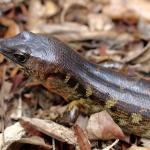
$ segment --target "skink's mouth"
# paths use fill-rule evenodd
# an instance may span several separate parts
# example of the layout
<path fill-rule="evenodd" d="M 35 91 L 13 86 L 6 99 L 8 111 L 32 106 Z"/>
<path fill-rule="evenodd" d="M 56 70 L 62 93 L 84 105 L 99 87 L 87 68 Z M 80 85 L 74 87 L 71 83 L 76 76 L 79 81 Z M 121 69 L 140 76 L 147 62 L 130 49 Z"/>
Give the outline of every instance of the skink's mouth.
<path fill-rule="evenodd" d="M 4 55 L 10 54 L 10 49 L 5 47 L 0 47 L 0 53 L 2 53 Z"/>
<path fill-rule="evenodd" d="M 5 56 L 8 60 L 14 63 L 15 63 L 15 61 L 13 57 L 13 50 L 11 50 L 11 49 L 4 46 L 1 42 L 0 40 L 0 53 Z M 20 65 L 19 64 L 19 66 L 20 66 Z"/>
<path fill-rule="evenodd" d="M 13 61 L 12 56 L 12 52 L 10 52 L 10 49 L 5 47 L 0 47 L 0 53 L 3 55 L 7 58 L 8 58 Z"/>
<path fill-rule="evenodd" d="M 0 39 L 0 53 L 5 54 L 6 54 L 8 49 L 5 44 L 5 40 L 4 39 Z"/>
<path fill-rule="evenodd" d="M 10 62 L 14 63 L 21 69 L 27 72 L 25 73 L 28 74 L 29 74 L 27 70 L 28 69 L 24 67 L 19 63 L 15 61 L 15 58 L 13 58 L 13 50 L 10 50 L 10 48 L 2 47 L 0 45 L 0 53 L 6 57 Z"/>
<path fill-rule="evenodd" d="M 9 60 L 14 63 L 20 68 L 23 70 L 25 70 L 27 73 L 27 68 L 20 63 L 22 62 L 17 61 L 16 56 L 15 57 L 16 50 L 12 48 L 7 47 L 7 39 L 5 40 L 6 39 L 2 40 L 0 38 L 0 53 L 3 55 Z"/>

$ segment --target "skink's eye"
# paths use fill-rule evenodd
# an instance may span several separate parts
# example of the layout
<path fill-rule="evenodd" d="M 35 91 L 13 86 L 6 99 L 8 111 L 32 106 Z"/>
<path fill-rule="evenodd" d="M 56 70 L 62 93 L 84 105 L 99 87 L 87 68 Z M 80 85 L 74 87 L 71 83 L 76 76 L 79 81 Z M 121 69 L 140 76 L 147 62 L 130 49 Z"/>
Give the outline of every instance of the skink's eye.
<path fill-rule="evenodd" d="M 18 63 L 22 63 L 26 62 L 27 58 L 25 55 L 21 54 L 14 54 L 14 56 Z"/>

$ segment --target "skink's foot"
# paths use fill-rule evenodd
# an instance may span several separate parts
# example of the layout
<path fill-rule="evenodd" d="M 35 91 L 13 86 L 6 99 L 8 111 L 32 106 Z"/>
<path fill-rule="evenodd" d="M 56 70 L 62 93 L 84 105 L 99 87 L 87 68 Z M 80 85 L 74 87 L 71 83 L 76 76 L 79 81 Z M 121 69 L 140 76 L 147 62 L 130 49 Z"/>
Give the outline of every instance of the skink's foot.
<path fill-rule="evenodd" d="M 75 106 L 78 107 L 82 108 L 87 102 L 86 103 L 86 99 L 78 99 L 80 100 L 75 100 L 69 103 L 67 109 L 67 111 L 71 111 Z"/>
<path fill-rule="evenodd" d="M 89 115 L 93 113 L 98 112 L 104 109 L 89 99 L 87 98 L 88 99 L 82 98 L 78 99 L 80 100 L 75 100 L 69 103 L 67 109 L 67 111 L 71 111 L 75 106 L 78 107 L 79 111 L 87 115 Z"/>
<path fill-rule="evenodd" d="M 71 109 L 73 110 L 68 111 L 67 109 L 64 113 L 63 116 L 60 117 L 56 119 L 56 122 L 60 124 L 62 124 L 66 126 L 70 126 L 69 127 L 74 125 L 75 121 L 76 121 L 80 113 L 78 107 L 75 106 Z"/>
<path fill-rule="evenodd" d="M 58 123 L 63 124 L 68 126 L 72 126 L 74 124 L 78 117 L 81 113 L 84 114 L 89 115 L 93 113 L 101 111 L 103 109 L 100 107 L 98 106 L 100 105 L 94 104 L 93 103 L 91 100 L 87 99 L 84 99 L 82 98 L 78 100 L 75 100 L 69 103 L 67 108 L 65 112 L 61 118 L 60 116 L 57 120 Z"/>
<path fill-rule="evenodd" d="M 57 120 L 58 123 L 68 126 L 72 126 L 75 122 L 77 119 L 79 115 L 83 110 L 84 105 L 85 107 L 86 100 L 84 99 L 78 99 L 80 100 L 75 100 L 69 103 L 67 107 L 65 112 L 61 118 L 60 116 Z"/>

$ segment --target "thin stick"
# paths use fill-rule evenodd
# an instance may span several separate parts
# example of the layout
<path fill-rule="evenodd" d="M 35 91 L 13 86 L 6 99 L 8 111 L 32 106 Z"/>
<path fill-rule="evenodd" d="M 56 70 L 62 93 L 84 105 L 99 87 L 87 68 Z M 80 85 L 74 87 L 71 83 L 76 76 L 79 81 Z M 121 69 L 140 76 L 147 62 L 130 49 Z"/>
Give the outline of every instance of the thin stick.
<path fill-rule="evenodd" d="M 5 120 L 4 122 L 5 118 L 5 114 L 4 103 L 4 96 L 3 89 L 3 85 L 5 78 L 4 79 L 6 71 L 6 67 L 3 68 L 3 73 L 2 84 L 0 93 L 1 97 L 1 102 L 0 100 L 2 113 L 1 116 L 1 125 L 2 137 L 2 141 L 4 146 L 5 140 L 4 130 L 5 128 Z"/>
<path fill-rule="evenodd" d="M 119 142 L 119 139 L 116 139 L 112 144 L 103 149 L 104 150 L 109 150 Z"/>

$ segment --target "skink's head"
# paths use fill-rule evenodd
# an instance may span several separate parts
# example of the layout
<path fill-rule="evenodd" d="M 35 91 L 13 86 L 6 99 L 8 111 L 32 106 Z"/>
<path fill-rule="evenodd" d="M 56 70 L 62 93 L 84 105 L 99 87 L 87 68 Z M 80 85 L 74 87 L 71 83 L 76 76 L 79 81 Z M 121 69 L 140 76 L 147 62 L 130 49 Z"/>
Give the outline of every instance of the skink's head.
<path fill-rule="evenodd" d="M 29 32 L 23 32 L 11 38 L 1 40 L 0 43 L 0 53 L 1 53 L 5 56 L 11 60 L 15 63 L 20 65 L 23 68 L 28 70 L 26 71 L 33 72 L 39 74 L 39 72 L 40 70 L 42 74 L 42 70 L 44 70 L 44 66 L 45 64 L 44 62 L 47 57 L 48 54 L 50 56 L 54 54 L 48 52 L 49 46 L 49 42 L 47 37 L 39 35 Z M 49 61 L 53 60 L 50 57 Z"/>

